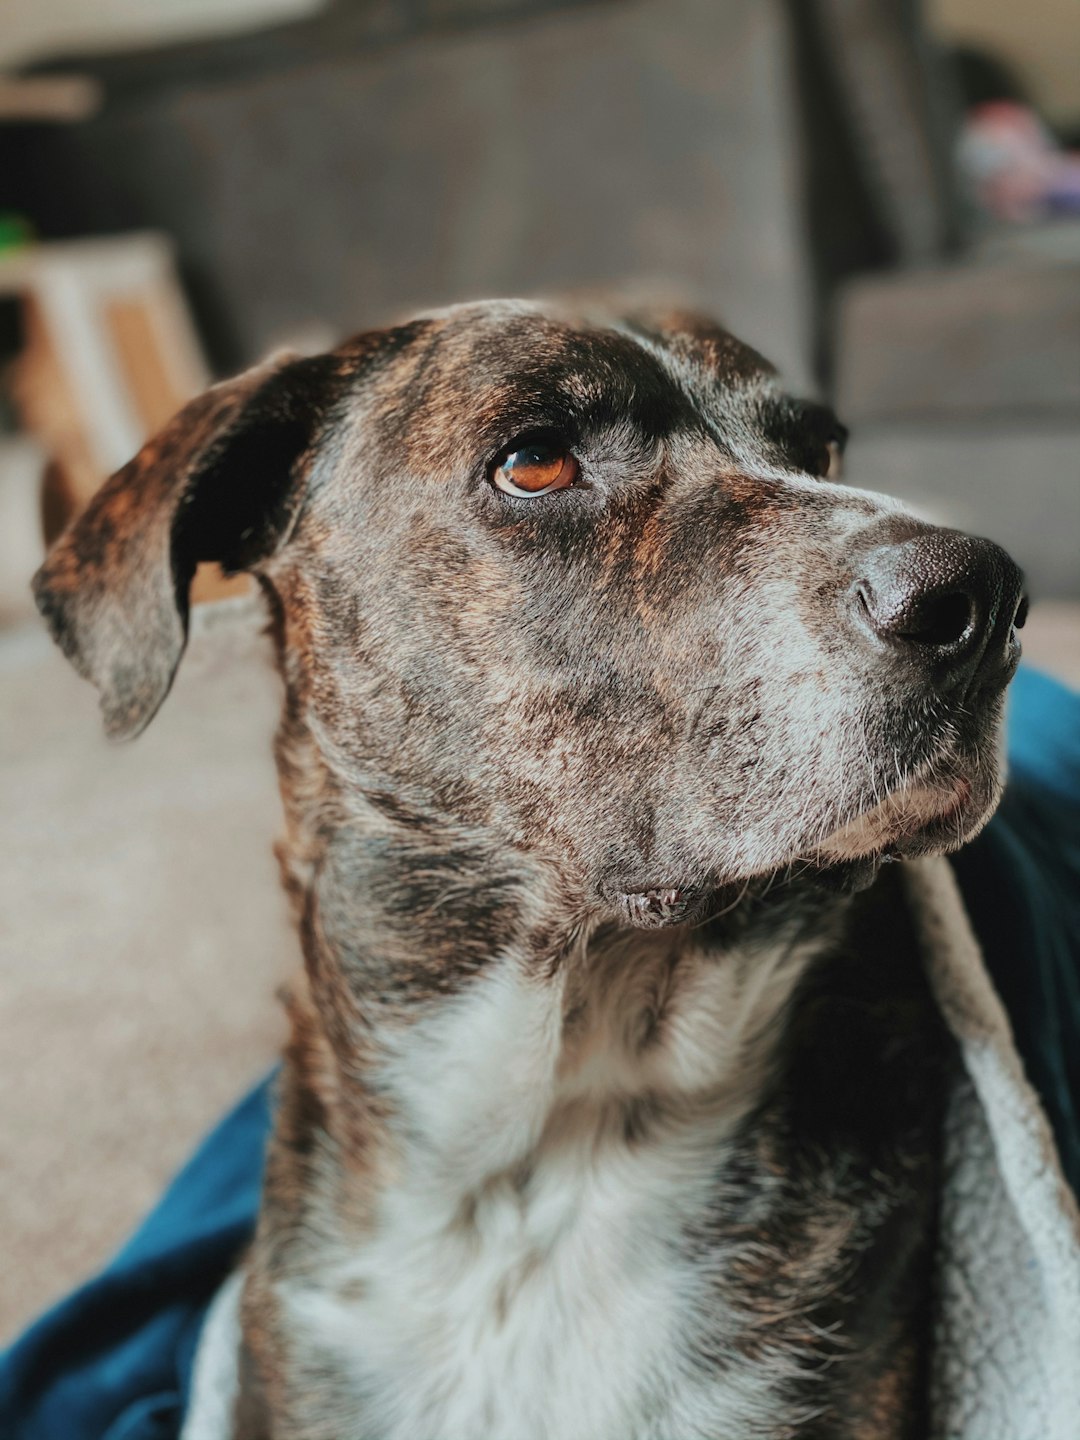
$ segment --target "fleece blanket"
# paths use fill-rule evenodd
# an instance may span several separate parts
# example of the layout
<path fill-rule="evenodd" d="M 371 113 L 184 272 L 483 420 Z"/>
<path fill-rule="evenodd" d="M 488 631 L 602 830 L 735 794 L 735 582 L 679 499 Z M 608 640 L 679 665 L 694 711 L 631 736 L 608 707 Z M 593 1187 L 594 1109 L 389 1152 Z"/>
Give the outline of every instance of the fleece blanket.
<path fill-rule="evenodd" d="M 961 1051 L 962 1074 L 949 1101 L 932 1402 L 932 1440 L 1076 1440 L 1080 1433 L 1080 1218 L 1074 1192 L 1080 1181 L 1080 698 L 1043 677 L 1023 670 L 1014 683 L 1009 738 L 1011 780 L 1000 810 L 983 835 L 951 862 L 933 859 L 906 867 L 907 883 L 935 996 Z M 236 1291 L 227 1279 L 253 1228 L 272 1101 L 272 1077 L 258 1086 L 207 1138 L 144 1224 L 102 1273 L 38 1320 L 0 1359 L 0 1435 L 11 1440 L 176 1440 L 204 1427 L 189 1409 L 197 1349 L 201 1376 L 212 1376 Z"/>

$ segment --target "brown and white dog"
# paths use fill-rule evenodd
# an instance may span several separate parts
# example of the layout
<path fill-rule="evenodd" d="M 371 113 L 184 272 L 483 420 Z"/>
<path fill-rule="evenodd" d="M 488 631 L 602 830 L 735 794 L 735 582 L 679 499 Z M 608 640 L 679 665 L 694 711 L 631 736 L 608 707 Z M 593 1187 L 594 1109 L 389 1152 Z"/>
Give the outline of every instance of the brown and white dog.
<path fill-rule="evenodd" d="M 36 580 L 37 600 L 68 657 L 99 687 L 109 733 L 135 735 L 164 701 L 186 640 L 188 582 L 201 559 L 256 575 L 268 600 L 287 697 L 276 751 L 288 826 L 280 857 L 300 923 L 307 975 L 289 999 L 292 1024 L 257 1236 L 246 1263 L 234 1433 L 245 1440 L 636 1440 L 918 1436 L 923 1430 L 942 1095 L 952 1054 L 923 977 L 893 860 L 956 847 L 981 827 L 998 798 L 1001 698 L 1018 656 L 1020 573 L 997 546 L 924 524 L 890 501 L 830 479 L 842 430 L 828 410 L 788 398 L 764 359 L 717 326 L 683 315 L 601 322 L 519 302 L 457 308 L 355 339 L 326 356 L 275 361 L 198 398 L 103 489 L 50 555 Z"/>

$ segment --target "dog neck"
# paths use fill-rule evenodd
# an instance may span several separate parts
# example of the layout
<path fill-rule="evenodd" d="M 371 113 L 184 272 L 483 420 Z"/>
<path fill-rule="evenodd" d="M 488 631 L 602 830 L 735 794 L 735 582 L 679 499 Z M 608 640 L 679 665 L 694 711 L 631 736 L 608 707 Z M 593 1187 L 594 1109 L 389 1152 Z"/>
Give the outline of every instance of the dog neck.
<path fill-rule="evenodd" d="M 486 836 L 369 783 L 346 803 L 336 786 L 321 789 L 320 815 L 333 810 L 333 824 L 294 823 L 284 871 L 301 908 L 308 996 L 293 1000 L 295 1083 L 322 1100 L 321 1122 L 345 1152 L 371 1160 L 363 1187 L 371 1202 L 388 1177 L 425 1172 L 463 1202 L 493 1180 L 565 1143 L 633 1144 L 650 1125 L 706 1126 L 713 1136 L 735 1127 L 760 1098 L 782 1038 L 781 1016 L 802 973 L 833 940 L 843 905 L 836 897 L 772 897 L 705 926 L 639 930 L 589 910 L 556 865 L 497 849 Z"/>

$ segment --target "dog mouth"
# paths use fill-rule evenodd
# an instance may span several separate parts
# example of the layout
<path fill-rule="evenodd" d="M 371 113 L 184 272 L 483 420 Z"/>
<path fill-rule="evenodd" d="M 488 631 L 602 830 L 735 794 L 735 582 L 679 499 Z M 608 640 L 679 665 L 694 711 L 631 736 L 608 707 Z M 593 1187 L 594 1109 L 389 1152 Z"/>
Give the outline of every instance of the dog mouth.
<path fill-rule="evenodd" d="M 739 906 L 744 899 L 763 893 L 781 895 L 792 881 L 805 879 L 813 888 L 847 894 L 867 888 L 875 881 L 883 865 L 957 850 L 979 832 L 995 810 L 1003 786 L 1000 767 L 976 763 L 964 767 L 968 773 L 956 773 L 962 761 L 955 754 L 874 801 L 788 861 L 734 880 L 722 879 L 713 884 L 689 886 L 674 884 L 618 887 L 617 904 L 624 920 L 637 927 L 652 928 L 675 924 L 695 924 Z"/>
<path fill-rule="evenodd" d="M 900 787 L 830 833 L 807 855 L 807 867 L 812 877 L 824 888 L 850 892 L 866 888 L 874 881 L 882 865 L 924 856 L 952 853 L 974 837 L 992 815 L 1002 788 L 1001 775 L 979 772 L 970 777 L 953 775 L 947 778 L 932 777 Z"/>
<path fill-rule="evenodd" d="M 981 822 L 980 811 L 987 807 L 976 802 L 974 785 L 967 778 L 955 778 L 948 782 L 911 784 L 889 794 L 870 808 L 839 827 L 814 849 L 811 859 L 818 863 L 829 864 L 860 860 L 876 855 L 897 859 L 934 850 L 958 848 Z"/>

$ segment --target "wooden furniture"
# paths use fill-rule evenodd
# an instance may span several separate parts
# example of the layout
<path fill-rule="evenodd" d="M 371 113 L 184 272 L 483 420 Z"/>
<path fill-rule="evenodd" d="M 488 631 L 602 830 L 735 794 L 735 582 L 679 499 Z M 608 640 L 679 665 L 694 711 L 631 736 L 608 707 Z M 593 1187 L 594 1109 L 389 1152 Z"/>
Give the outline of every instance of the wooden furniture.
<path fill-rule="evenodd" d="M 18 297 L 23 321 L 24 346 L 16 361 L 13 390 L 20 419 L 48 456 L 42 488 L 42 514 L 48 544 L 109 474 L 127 462 L 147 439 L 210 379 L 178 280 L 171 243 L 158 233 L 135 233 L 122 236 L 33 245 L 0 257 L 0 294 Z M 208 599 L 245 586 L 244 580 L 225 580 L 216 567 L 203 566 L 196 577 L 193 599 Z"/>

